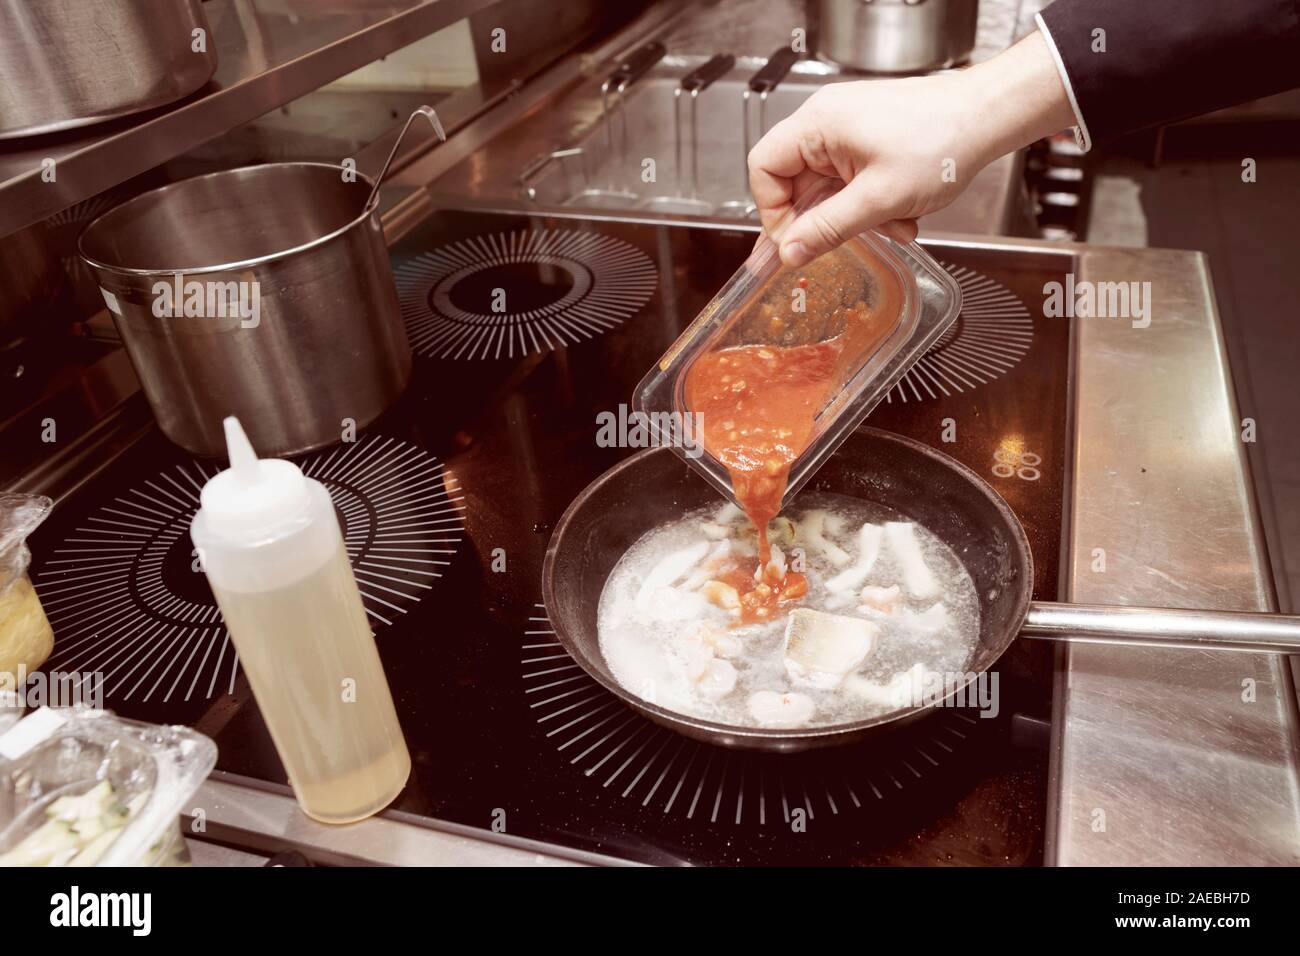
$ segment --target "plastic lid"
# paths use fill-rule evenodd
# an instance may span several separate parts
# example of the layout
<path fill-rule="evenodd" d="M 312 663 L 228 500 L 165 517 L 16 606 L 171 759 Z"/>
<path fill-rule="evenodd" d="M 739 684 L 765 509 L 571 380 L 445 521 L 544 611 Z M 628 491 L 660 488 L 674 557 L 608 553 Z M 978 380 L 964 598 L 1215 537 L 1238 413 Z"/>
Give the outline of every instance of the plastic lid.
<path fill-rule="evenodd" d="M 225 537 L 236 537 L 266 530 L 296 516 L 310 505 L 309 488 L 305 477 L 297 465 L 282 459 L 259 459 L 236 417 L 228 416 L 223 422 L 231 467 L 220 472 L 205 484 L 200 495 L 201 507 L 211 527 Z"/>

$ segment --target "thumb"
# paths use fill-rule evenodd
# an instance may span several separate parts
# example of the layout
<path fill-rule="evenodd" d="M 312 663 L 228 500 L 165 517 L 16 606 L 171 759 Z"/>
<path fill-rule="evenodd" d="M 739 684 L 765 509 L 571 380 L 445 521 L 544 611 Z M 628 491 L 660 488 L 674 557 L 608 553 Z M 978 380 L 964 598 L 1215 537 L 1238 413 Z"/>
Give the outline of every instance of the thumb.
<path fill-rule="evenodd" d="M 878 199 L 880 192 L 872 188 L 867 175 L 859 175 L 834 194 L 799 216 L 780 236 L 780 256 L 785 265 L 797 268 L 838 246 L 851 237 L 883 222 L 896 218 L 890 205 Z"/>

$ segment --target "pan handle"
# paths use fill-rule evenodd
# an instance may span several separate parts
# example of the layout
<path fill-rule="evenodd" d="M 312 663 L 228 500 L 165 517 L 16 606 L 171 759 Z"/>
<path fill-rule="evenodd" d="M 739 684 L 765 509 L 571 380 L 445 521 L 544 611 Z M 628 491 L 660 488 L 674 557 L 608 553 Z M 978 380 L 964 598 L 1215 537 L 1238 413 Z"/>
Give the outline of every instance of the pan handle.
<path fill-rule="evenodd" d="M 1268 613 L 1067 604 L 1032 602 L 1020 633 L 1022 637 L 1088 643 L 1129 643 L 1142 645 L 1280 653 L 1300 653 L 1300 617 Z"/>

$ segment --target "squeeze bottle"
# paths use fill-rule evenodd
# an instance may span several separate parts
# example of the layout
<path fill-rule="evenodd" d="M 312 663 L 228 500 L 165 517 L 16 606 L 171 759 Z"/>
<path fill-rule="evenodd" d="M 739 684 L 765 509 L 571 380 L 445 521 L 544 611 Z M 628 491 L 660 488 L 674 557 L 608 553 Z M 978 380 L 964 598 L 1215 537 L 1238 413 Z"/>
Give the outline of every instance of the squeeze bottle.
<path fill-rule="evenodd" d="M 305 476 L 292 461 L 257 458 L 236 417 L 224 421 L 230 467 L 211 478 L 200 491 L 201 507 L 191 523 L 191 537 L 256 699 L 300 806 L 310 817 L 328 823 L 346 823 L 372 815 L 394 799 L 410 774 L 410 759 L 330 496 L 320 483 Z"/>

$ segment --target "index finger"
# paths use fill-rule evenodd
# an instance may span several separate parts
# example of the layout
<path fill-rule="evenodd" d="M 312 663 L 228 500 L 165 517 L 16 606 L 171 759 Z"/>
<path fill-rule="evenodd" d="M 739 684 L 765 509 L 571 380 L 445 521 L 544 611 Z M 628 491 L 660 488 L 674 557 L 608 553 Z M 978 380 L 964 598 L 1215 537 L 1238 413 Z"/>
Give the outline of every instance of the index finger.
<path fill-rule="evenodd" d="M 794 199 L 796 177 L 809 168 L 801 151 L 797 124 L 792 116 L 775 124 L 750 151 L 747 161 L 751 193 L 760 215 L 765 230 L 770 232 L 790 208 Z"/>

